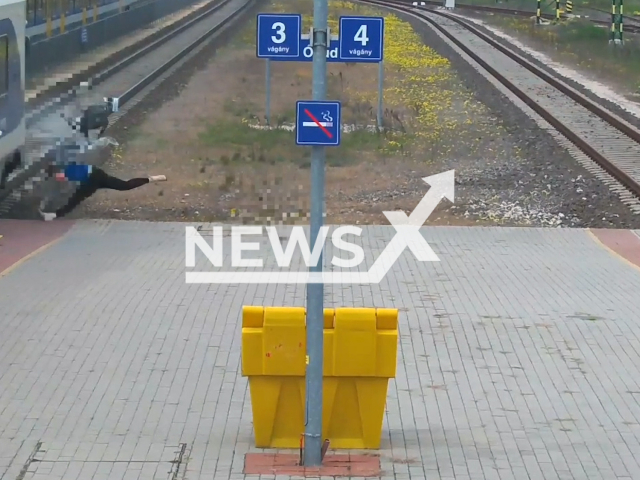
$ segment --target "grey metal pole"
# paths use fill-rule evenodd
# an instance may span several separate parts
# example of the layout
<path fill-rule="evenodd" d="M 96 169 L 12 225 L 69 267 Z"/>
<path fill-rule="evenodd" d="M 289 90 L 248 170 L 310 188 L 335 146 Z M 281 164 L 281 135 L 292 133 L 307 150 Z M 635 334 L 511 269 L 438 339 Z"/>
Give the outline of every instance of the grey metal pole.
<path fill-rule="evenodd" d="M 307 353 L 309 360 L 306 373 L 306 407 L 307 415 L 305 427 L 304 453 L 303 464 L 307 466 L 321 466 L 323 387 L 323 299 L 324 289 L 322 283 L 307 283 Z M 313 45 L 313 77 L 312 92 L 313 100 L 326 100 L 326 55 L 329 39 L 327 34 L 328 14 L 328 0 L 314 0 Z M 310 242 L 313 250 L 323 223 L 325 151 L 323 147 L 313 146 L 312 150 L 311 171 Z M 322 272 L 324 255 L 321 255 L 317 265 L 310 266 L 310 272 Z"/>
<path fill-rule="evenodd" d="M 379 71 L 378 73 L 379 77 L 378 86 L 378 98 L 377 119 L 378 129 L 381 130 L 382 128 L 382 119 L 383 97 L 383 86 L 384 68 L 383 61 L 378 63 L 379 67 Z"/>
<path fill-rule="evenodd" d="M 271 60 L 267 58 L 266 61 L 266 117 L 267 125 L 271 125 L 271 116 L 270 112 L 271 100 Z"/>

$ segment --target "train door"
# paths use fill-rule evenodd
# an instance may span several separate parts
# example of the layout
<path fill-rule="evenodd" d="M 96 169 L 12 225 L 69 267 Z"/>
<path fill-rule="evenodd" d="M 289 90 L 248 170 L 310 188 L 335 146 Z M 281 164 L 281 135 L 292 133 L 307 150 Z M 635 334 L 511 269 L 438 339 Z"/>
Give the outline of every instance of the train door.
<path fill-rule="evenodd" d="M 24 94 L 22 90 L 20 48 L 17 40 L 16 31 L 10 18 L 0 19 L 0 140 L 19 127 L 24 113 Z"/>

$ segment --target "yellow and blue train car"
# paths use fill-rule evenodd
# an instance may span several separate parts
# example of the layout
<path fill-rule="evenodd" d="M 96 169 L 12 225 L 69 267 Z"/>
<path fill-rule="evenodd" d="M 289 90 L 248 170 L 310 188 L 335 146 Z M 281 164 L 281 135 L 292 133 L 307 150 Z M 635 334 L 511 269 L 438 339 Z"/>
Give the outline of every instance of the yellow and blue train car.
<path fill-rule="evenodd" d="M 25 140 L 24 100 L 25 76 L 25 0 L 0 0 L 0 194 L 5 185 L 8 175 L 14 170 L 20 166 Z"/>
<path fill-rule="evenodd" d="M 64 21 L 65 18 L 80 13 L 90 11 L 90 19 L 93 14 L 93 10 L 99 10 L 104 6 L 116 3 L 122 3 L 121 0 L 26 0 L 26 13 L 27 27 L 32 27 L 46 23 L 48 18 L 52 21 L 60 20 Z"/>

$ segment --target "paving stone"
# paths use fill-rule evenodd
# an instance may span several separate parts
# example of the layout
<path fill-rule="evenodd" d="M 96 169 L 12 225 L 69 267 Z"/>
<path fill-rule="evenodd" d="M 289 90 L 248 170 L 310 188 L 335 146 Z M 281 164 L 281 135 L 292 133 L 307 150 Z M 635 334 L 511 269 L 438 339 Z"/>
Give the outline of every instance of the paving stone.
<path fill-rule="evenodd" d="M 400 334 L 397 377 L 390 382 L 381 453 L 382 478 L 474 479 L 635 478 L 640 475 L 637 454 L 640 449 L 640 327 L 638 322 L 640 273 L 593 241 L 586 231 L 504 228 L 429 227 L 421 230 L 442 261 L 438 263 L 418 263 L 407 250 L 379 285 L 326 286 L 325 306 L 375 306 L 400 308 Z M 184 274 L 184 224 L 83 220 L 52 247 L 0 278 L 0 446 L 0 475 L 14 479 L 40 441 L 49 460 L 38 464 L 32 475 L 66 480 L 111 478 L 140 479 L 166 478 L 184 442 L 187 446 L 187 478 L 261 478 L 243 474 L 244 454 L 254 452 L 250 396 L 240 368 L 240 318 L 242 305 L 305 305 L 305 285 L 186 285 Z M 393 234 L 392 227 L 367 227 L 362 242 L 373 236 L 379 251 Z M 206 260 L 198 257 L 198 268 L 206 268 Z"/>

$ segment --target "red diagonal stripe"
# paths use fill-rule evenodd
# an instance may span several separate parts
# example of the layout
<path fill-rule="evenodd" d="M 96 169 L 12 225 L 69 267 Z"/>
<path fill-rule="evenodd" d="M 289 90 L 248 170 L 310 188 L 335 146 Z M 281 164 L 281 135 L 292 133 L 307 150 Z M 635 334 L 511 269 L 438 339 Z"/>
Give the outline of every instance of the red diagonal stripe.
<path fill-rule="evenodd" d="M 322 125 L 321 124 L 308 109 L 304 109 L 305 113 L 310 117 L 313 122 L 317 124 L 317 126 L 321 128 L 321 129 L 330 139 L 332 138 L 332 134 Z"/>

